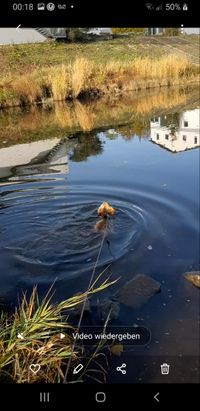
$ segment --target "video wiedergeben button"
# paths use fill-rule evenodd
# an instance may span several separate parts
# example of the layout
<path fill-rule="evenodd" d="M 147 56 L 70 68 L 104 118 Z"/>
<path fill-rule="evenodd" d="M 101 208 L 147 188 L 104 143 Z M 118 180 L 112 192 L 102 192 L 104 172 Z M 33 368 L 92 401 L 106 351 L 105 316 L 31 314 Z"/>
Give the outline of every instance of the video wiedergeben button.
<path fill-rule="evenodd" d="M 110 344 L 118 342 L 124 345 L 133 346 L 138 346 L 145 345 L 149 342 L 151 338 L 151 334 L 149 329 L 143 326 L 132 327 L 128 326 L 129 327 L 119 326 L 109 326 L 105 329 L 100 326 L 83 326 L 80 330 L 76 331 L 76 330 L 72 331 L 72 336 L 75 341 L 80 343 L 81 341 L 83 345 L 93 345 L 101 341 Z"/>

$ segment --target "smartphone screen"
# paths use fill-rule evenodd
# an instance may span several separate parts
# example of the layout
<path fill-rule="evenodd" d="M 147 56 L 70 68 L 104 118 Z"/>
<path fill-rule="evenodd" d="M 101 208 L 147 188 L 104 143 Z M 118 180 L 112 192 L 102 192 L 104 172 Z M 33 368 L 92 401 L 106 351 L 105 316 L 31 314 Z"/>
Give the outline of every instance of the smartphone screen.
<path fill-rule="evenodd" d="M 200 136 L 199 75 L 200 32 L 196 21 L 194 4 L 157 2 L 134 5 L 129 3 L 108 5 L 71 0 L 64 3 L 10 2 L 1 13 L 0 22 L 0 316 L 0 384 L 3 401 L 26 408 L 30 403 L 39 409 L 57 409 L 70 401 L 77 407 L 84 406 L 89 410 L 114 409 L 121 404 L 133 407 L 138 403 L 154 410 L 176 402 L 188 404 L 197 395 L 200 379 L 199 357 L 200 351 L 199 304 L 200 300 L 199 159 Z"/>

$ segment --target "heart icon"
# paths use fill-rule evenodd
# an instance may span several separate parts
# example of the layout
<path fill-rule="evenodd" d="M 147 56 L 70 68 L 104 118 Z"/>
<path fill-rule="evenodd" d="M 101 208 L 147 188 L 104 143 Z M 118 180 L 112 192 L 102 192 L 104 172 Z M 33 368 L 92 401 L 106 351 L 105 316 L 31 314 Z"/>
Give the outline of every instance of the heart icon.
<path fill-rule="evenodd" d="M 35 374 L 37 374 L 39 371 L 41 367 L 39 364 L 31 364 L 29 367 L 29 368 L 31 371 L 32 372 Z"/>

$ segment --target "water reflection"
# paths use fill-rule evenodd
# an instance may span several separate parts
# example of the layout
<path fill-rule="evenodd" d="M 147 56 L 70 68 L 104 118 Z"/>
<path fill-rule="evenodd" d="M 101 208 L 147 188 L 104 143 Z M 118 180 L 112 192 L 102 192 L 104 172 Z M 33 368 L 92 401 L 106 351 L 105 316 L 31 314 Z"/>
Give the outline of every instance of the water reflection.
<path fill-rule="evenodd" d="M 200 145 L 200 126 L 199 122 L 200 116 L 200 108 L 195 108 L 197 109 L 184 111 L 183 113 L 175 113 L 172 115 L 166 115 L 152 118 L 150 125 L 151 127 L 151 141 L 175 153 L 195 148 Z"/>
<path fill-rule="evenodd" d="M 96 156 L 102 154 L 103 150 L 103 145 L 100 139 L 97 135 L 91 133 L 87 135 L 81 134 L 78 137 L 78 144 L 76 144 L 70 156 L 70 160 L 77 162 L 84 161 L 90 156 Z"/>
<path fill-rule="evenodd" d="M 69 160 L 76 162 L 85 161 L 88 157 L 102 155 L 104 148 L 105 138 L 110 141 L 118 139 L 120 137 L 128 142 L 134 139 L 143 139 L 149 140 L 174 153 L 200 147 L 199 123 L 200 109 L 196 109 L 179 112 L 174 112 L 154 117 L 148 120 L 145 116 L 135 116 L 133 121 L 125 125 L 118 125 L 114 128 L 105 129 L 102 133 L 96 132 L 79 132 L 71 136 L 74 138 L 57 138 L 41 140 L 24 144 L 13 145 L 0 149 L 0 178 L 3 179 L 9 178 L 10 181 L 17 180 L 24 176 L 29 176 L 40 174 L 44 174 L 60 173 L 67 174 L 69 171 Z"/>
<path fill-rule="evenodd" d="M 169 114 L 174 111 L 179 112 L 184 111 L 186 104 L 191 110 L 199 97 L 199 91 L 195 89 L 189 91 L 176 89 L 170 90 L 166 89 L 158 92 L 150 91 L 135 93 L 130 93 L 123 97 L 113 99 L 105 98 L 96 101 L 84 103 L 77 102 L 65 104 L 45 105 L 41 107 L 31 107 L 24 110 L 16 109 L 5 110 L 0 111 L 0 147 L 5 147 L 14 144 L 19 144 L 45 139 L 68 136 L 81 131 L 87 131 L 102 129 L 114 128 L 124 126 L 123 134 L 128 140 L 133 133 L 130 129 L 131 125 L 135 134 L 140 136 L 144 135 L 149 127 L 149 120 L 152 116 Z"/>
<path fill-rule="evenodd" d="M 72 143 L 68 141 L 55 138 L 56 139 L 43 140 L 26 144 L 22 144 L 5 148 L 0 150 L 0 178 L 9 178 L 10 181 L 14 179 L 17 180 L 24 176 L 30 176 L 40 174 L 62 173 L 66 174 L 69 170 L 68 165 L 68 153 L 72 146 Z M 73 145 L 75 145 L 75 141 L 73 141 Z"/>

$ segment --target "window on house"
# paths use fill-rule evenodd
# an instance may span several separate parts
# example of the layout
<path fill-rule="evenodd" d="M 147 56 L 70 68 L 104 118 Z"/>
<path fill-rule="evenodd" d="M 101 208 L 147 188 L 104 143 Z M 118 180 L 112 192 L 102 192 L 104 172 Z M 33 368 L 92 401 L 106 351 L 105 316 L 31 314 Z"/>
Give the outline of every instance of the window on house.
<path fill-rule="evenodd" d="M 166 141 L 167 140 L 169 139 L 169 135 L 167 133 L 165 136 Z"/>
<path fill-rule="evenodd" d="M 156 137 L 156 139 L 159 140 L 159 134 L 157 132 Z"/>
<path fill-rule="evenodd" d="M 195 135 L 194 140 L 194 144 L 197 144 L 197 137 Z"/>
<path fill-rule="evenodd" d="M 188 121 L 184 121 L 184 127 L 188 127 Z"/>
<path fill-rule="evenodd" d="M 187 136 L 185 135 L 183 135 L 183 141 L 186 141 L 187 140 Z"/>

